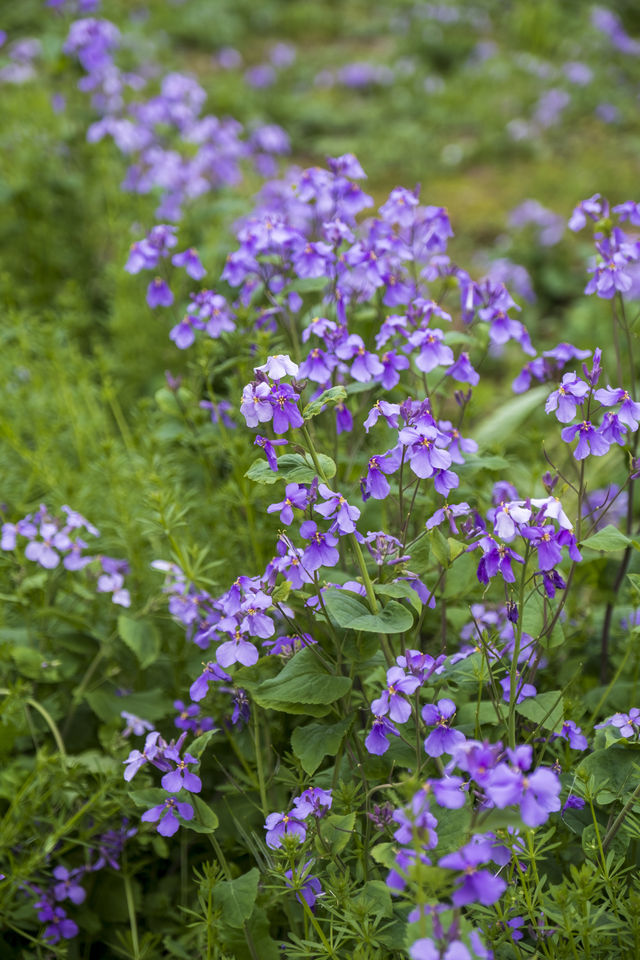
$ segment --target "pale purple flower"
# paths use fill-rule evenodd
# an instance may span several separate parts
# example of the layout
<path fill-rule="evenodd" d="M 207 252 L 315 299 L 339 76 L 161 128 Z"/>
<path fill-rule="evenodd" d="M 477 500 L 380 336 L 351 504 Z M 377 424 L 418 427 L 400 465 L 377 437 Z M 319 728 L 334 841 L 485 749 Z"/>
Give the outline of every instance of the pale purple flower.
<path fill-rule="evenodd" d="M 168 797 L 166 801 L 144 812 L 141 817 L 142 822 L 158 822 L 157 831 L 163 836 L 173 836 L 179 828 L 180 824 L 176 813 L 185 820 L 189 821 L 193 819 L 194 814 L 193 807 L 188 803 L 179 801 L 174 797 Z"/>

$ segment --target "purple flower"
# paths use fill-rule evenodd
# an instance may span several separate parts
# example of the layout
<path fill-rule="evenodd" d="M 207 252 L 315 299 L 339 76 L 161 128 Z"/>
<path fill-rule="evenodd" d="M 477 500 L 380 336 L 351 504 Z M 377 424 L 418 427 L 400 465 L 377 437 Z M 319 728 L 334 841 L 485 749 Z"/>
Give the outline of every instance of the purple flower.
<path fill-rule="evenodd" d="M 455 703 L 447 698 L 439 699 L 437 706 L 433 704 L 428 704 L 423 707 L 421 714 L 423 720 L 427 726 L 435 725 L 435 728 L 426 739 L 424 745 L 425 752 L 432 757 L 438 757 L 445 753 L 452 753 L 455 747 L 465 741 L 465 736 L 459 731 L 450 728 L 449 724 L 456 711 Z"/>
<path fill-rule="evenodd" d="M 343 496 L 330 490 L 326 484 L 322 483 L 318 487 L 318 491 L 325 500 L 322 504 L 314 503 L 314 510 L 326 518 L 333 517 L 334 521 L 331 527 L 331 531 L 337 530 L 342 535 L 355 532 L 356 528 L 355 523 L 360 516 L 360 511 L 357 507 L 349 505 Z"/>
<path fill-rule="evenodd" d="M 180 815 L 183 819 L 189 821 L 193 819 L 194 814 L 193 807 L 188 803 L 179 801 L 174 797 L 168 797 L 166 801 L 144 812 L 141 817 L 141 820 L 147 822 L 158 822 L 157 831 L 163 836 L 173 836 L 179 828 L 180 824 L 176 813 Z"/>
<path fill-rule="evenodd" d="M 277 457 L 275 450 L 276 446 L 288 445 L 288 441 L 285 439 L 277 439 L 272 441 L 259 435 L 257 435 L 254 441 L 254 445 L 258 445 L 264 449 L 268 464 L 271 470 L 275 472 L 278 472 Z"/>
<path fill-rule="evenodd" d="M 307 828 L 304 822 L 292 814 L 278 813 L 272 813 L 267 816 L 265 823 L 266 837 L 266 844 L 272 849 L 276 849 L 282 846 L 282 838 L 285 836 L 296 836 L 300 842 L 304 842 Z"/>
<path fill-rule="evenodd" d="M 269 505 L 267 512 L 272 513 L 280 510 L 280 521 L 288 525 L 293 522 L 293 507 L 303 510 L 306 508 L 308 501 L 308 489 L 304 486 L 294 483 L 286 485 L 285 492 L 285 497 L 283 501 Z"/>
<path fill-rule="evenodd" d="M 556 411 L 556 418 L 562 423 L 570 423 L 576 414 L 576 406 L 582 403 L 589 391 L 589 385 L 578 378 L 575 373 L 568 373 L 563 376 L 562 381 L 558 389 L 550 394 L 545 405 L 545 413 Z"/>
<path fill-rule="evenodd" d="M 479 866 L 493 859 L 491 843 L 483 837 L 477 837 L 458 851 L 447 855 L 438 861 L 439 866 L 461 871 L 461 884 L 452 896 L 452 903 L 457 907 L 476 902 L 488 906 L 496 902 L 508 887 L 506 881 L 487 870 L 478 870 Z"/>
<path fill-rule="evenodd" d="M 161 277 L 156 277 L 150 283 L 147 289 L 147 294 L 146 299 L 149 307 L 154 308 L 161 306 L 167 307 L 172 305 L 174 301 L 173 293 L 165 281 Z"/>
<path fill-rule="evenodd" d="M 259 657 L 259 652 L 255 645 L 243 637 L 238 630 L 232 639 L 221 644 L 216 651 L 216 658 L 218 663 L 221 667 L 226 668 L 237 662 L 247 666 L 251 666 L 256 663 Z M 194 684 L 191 688 L 190 695 L 193 700 L 200 700 L 201 696 L 194 696 Z"/>
<path fill-rule="evenodd" d="M 377 718 L 389 714 L 390 719 L 398 723 L 406 723 L 411 713 L 411 704 L 406 700 L 404 695 L 412 695 L 420 685 L 420 679 L 414 675 L 406 675 L 400 666 L 390 667 L 386 674 L 387 684 L 380 697 L 372 701 L 371 710 Z"/>
<path fill-rule="evenodd" d="M 567 443 L 572 442 L 578 434 L 578 443 L 574 453 L 575 459 L 580 460 L 585 459 L 590 453 L 594 456 L 603 456 L 608 452 L 610 444 L 599 429 L 595 428 L 589 419 L 565 428 L 561 432 L 562 439 Z"/>
<path fill-rule="evenodd" d="M 562 738 L 567 740 L 571 748 L 582 751 L 588 748 L 588 743 L 587 739 L 582 733 L 580 728 L 571 719 L 563 722 L 562 729 L 558 733 L 554 734 L 554 738 Z"/>
<path fill-rule="evenodd" d="M 365 747 L 369 753 L 380 756 L 386 752 L 389 747 L 389 742 L 387 738 L 389 734 L 399 736 L 399 732 L 395 726 L 383 715 L 379 715 L 374 718 L 372 728 L 365 741 Z"/>
<path fill-rule="evenodd" d="M 159 732 L 153 731 L 146 737 L 144 748 L 142 752 L 136 749 L 131 751 L 127 760 L 123 761 L 127 766 L 124 774 L 124 778 L 127 782 L 131 780 L 138 770 L 146 763 L 154 760 L 160 749 L 158 745 L 158 740 L 160 736 Z"/>
<path fill-rule="evenodd" d="M 311 815 L 318 817 L 323 816 L 326 810 L 330 809 L 332 805 L 332 791 L 319 788 L 307 788 L 300 796 L 293 798 L 293 804 L 295 808 L 295 813 L 299 818 L 304 819 Z"/>
<path fill-rule="evenodd" d="M 452 461 L 449 453 L 442 448 L 447 438 L 434 426 L 423 425 L 419 427 L 405 426 L 399 433 L 399 441 L 407 447 L 411 470 L 422 479 L 432 477 L 436 471 L 445 470 L 450 466 Z"/>
<path fill-rule="evenodd" d="M 265 374 L 273 380 L 279 380 L 286 376 L 297 377 L 299 369 L 298 365 L 292 361 L 288 355 L 283 354 L 269 356 L 265 364 L 261 366 L 254 368 L 256 372 L 259 371 Z"/>
<path fill-rule="evenodd" d="M 72 871 L 68 871 L 64 866 L 56 866 L 53 871 L 54 878 L 58 881 L 53 888 L 53 895 L 58 902 L 68 898 L 77 906 L 84 901 L 86 897 L 86 891 L 79 884 L 77 879 L 85 873 L 84 868 L 78 868 Z"/>
<path fill-rule="evenodd" d="M 339 561 L 339 553 L 336 547 L 338 540 L 330 533 L 322 533 L 318 530 L 316 522 L 310 521 L 304 521 L 300 528 L 300 533 L 303 538 L 311 541 L 309 546 L 305 549 L 302 560 L 303 565 L 307 572 L 311 573 L 323 566 L 335 566 Z"/>
<path fill-rule="evenodd" d="M 192 701 L 200 701 L 207 695 L 209 683 L 215 681 L 231 681 L 231 677 L 216 663 L 211 661 L 206 664 L 203 672 L 199 678 L 191 685 L 189 693 Z"/>
<path fill-rule="evenodd" d="M 295 884 L 292 882 L 285 885 L 296 891 L 296 897 L 300 903 L 302 903 L 301 896 L 309 907 L 313 910 L 317 898 L 322 892 L 321 884 L 318 878 L 309 874 L 308 871 L 313 861 L 309 861 L 303 866 L 301 874 L 297 875 Z M 292 881 L 293 874 L 292 870 L 285 871 L 285 877 Z"/>
<path fill-rule="evenodd" d="M 299 396 L 289 384 L 278 384 L 271 389 L 269 399 L 273 409 L 273 430 L 277 434 L 285 433 L 290 427 L 295 429 L 303 425 L 304 421 L 297 405 Z"/>
<path fill-rule="evenodd" d="M 206 272 L 199 258 L 197 250 L 190 248 L 185 251 L 174 255 L 171 262 L 176 266 L 185 268 L 187 274 L 193 279 L 198 281 L 204 277 Z"/>
<path fill-rule="evenodd" d="M 188 753 L 181 759 L 178 749 L 169 746 L 164 752 L 164 757 L 173 761 L 176 765 L 175 769 L 165 774 L 161 781 L 162 787 L 168 792 L 177 793 L 183 788 L 191 792 L 198 793 L 202 790 L 202 783 L 199 777 L 188 770 L 188 765 L 199 763 L 197 759 Z"/>

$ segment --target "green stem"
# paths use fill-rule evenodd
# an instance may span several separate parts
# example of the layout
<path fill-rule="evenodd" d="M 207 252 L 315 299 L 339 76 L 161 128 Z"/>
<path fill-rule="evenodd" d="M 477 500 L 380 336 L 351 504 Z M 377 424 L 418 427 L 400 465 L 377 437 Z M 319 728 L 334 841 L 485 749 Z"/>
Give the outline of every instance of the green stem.
<path fill-rule="evenodd" d="M 254 733 L 254 744 L 260 796 L 263 815 L 266 817 L 269 811 L 269 807 L 266 792 L 264 772 L 260 747 L 259 727 L 258 722 L 257 710 L 253 709 Z"/>
<path fill-rule="evenodd" d="M 66 760 L 66 752 L 60 732 L 55 722 L 47 710 L 40 704 L 32 698 L 28 697 L 24 701 L 38 711 L 45 720 L 52 734 L 58 748 L 60 755 Z M 10 695 L 11 691 L 7 688 L 0 688 L 0 695 Z"/>
<path fill-rule="evenodd" d="M 134 960 L 140 960 L 138 931 L 133 892 L 131 884 L 131 879 L 128 873 L 123 873 L 123 878 L 129 919 L 132 947 Z"/>
<path fill-rule="evenodd" d="M 515 749 L 516 743 L 515 720 L 515 709 L 517 697 L 517 667 L 521 644 L 524 614 L 524 596 L 529 545 L 527 541 L 522 571 L 520 585 L 518 607 L 519 611 L 518 622 L 511 665 L 510 676 L 509 703 L 508 723 L 509 733 L 509 741 L 511 749 Z"/>

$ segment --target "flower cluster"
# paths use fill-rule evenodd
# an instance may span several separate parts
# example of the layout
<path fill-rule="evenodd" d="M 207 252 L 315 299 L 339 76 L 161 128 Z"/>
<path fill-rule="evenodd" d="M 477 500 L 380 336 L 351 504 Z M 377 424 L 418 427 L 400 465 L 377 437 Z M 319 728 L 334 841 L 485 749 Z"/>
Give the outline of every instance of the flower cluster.
<path fill-rule="evenodd" d="M 269 814 L 265 820 L 266 842 L 271 849 L 276 849 L 282 846 L 284 836 L 294 836 L 301 842 L 305 841 L 307 834 L 309 817 L 320 818 L 331 808 L 333 800 L 332 791 L 319 788 L 308 788 L 300 795 L 292 799 L 292 809 L 288 813 L 278 812 Z"/>
<path fill-rule="evenodd" d="M 62 508 L 64 517 L 53 517 L 44 504 L 35 513 L 27 515 L 16 523 L 6 522 L 2 525 L 0 549 L 14 552 L 23 539 L 27 541 L 24 551 L 25 558 L 49 570 L 55 569 L 61 564 L 67 571 L 78 571 L 90 565 L 99 568 L 100 572 L 97 577 L 96 589 L 98 593 L 110 593 L 115 604 L 128 608 L 131 602 L 129 591 L 124 586 L 124 576 L 130 571 L 127 561 L 85 552 L 90 546 L 81 534 L 99 537 L 99 530 L 80 514 L 64 504 Z"/>

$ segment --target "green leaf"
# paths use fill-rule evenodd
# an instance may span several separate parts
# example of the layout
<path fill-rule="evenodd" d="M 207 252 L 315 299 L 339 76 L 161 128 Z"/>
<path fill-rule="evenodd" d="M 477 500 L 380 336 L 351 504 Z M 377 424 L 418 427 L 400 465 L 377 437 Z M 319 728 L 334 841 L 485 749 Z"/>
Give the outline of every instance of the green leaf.
<path fill-rule="evenodd" d="M 350 629 L 386 634 L 405 632 L 413 626 L 413 614 L 399 602 L 392 600 L 377 614 L 366 614 L 358 617 L 350 623 Z"/>
<path fill-rule="evenodd" d="M 190 821 L 184 821 L 184 826 L 198 833 L 205 834 L 211 833 L 215 831 L 219 824 L 218 818 L 214 811 L 197 795 L 191 793 L 189 801 L 194 808 L 194 819 Z"/>
<path fill-rule="evenodd" d="M 318 473 L 311 458 L 306 455 L 288 453 L 278 457 L 278 472 L 273 472 L 265 459 L 257 459 L 246 472 L 245 476 L 257 483 L 271 485 L 279 481 L 287 483 L 311 483 Z M 318 459 L 327 480 L 336 474 L 336 465 L 331 458 L 323 454 L 318 454 Z"/>
<path fill-rule="evenodd" d="M 411 584 L 407 581 L 389 583 L 373 585 L 374 591 L 377 596 L 387 596 L 400 599 L 408 599 L 418 614 L 420 613 L 423 605 L 415 590 L 409 585 Z"/>
<path fill-rule="evenodd" d="M 331 675 L 318 659 L 313 647 L 306 647 L 296 654 L 276 677 L 264 681 L 256 688 L 253 695 L 256 702 L 263 707 L 291 713 L 306 712 L 300 709 L 300 705 L 315 705 L 324 706 L 334 702 L 346 694 L 351 686 L 351 681 L 348 677 Z"/>
<path fill-rule="evenodd" d="M 358 595 L 350 591 L 331 587 L 324 592 L 323 599 L 324 605 L 331 620 L 338 626 L 344 628 L 350 628 L 354 619 L 364 616 L 368 613 L 368 608 Z"/>
<path fill-rule="evenodd" d="M 601 804 L 607 804 L 616 799 L 622 799 L 632 793 L 638 782 L 638 768 L 640 764 L 640 751 L 632 745 L 613 745 L 592 752 L 579 763 L 576 771 L 578 778 L 589 777 L 593 784 L 597 801 Z"/>
<path fill-rule="evenodd" d="M 220 910 L 224 923 L 233 927 L 241 927 L 251 916 L 257 896 L 260 873 L 258 869 L 254 867 L 247 873 L 230 881 L 221 881 L 214 886 L 212 895 L 215 907 Z"/>
<path fill-rule="evenodd" d="M 346 390 L 343 386 L 339 385 L 326 390 L 317 398 L 305 406 L 302 412 L 304 420 L 309 420 L 321 413 L 325 405 L 333 406 L 345 400 L 347 396 Z"/>
<path fill-rule="evenodd" d="M 308 775 L 312 775 L 320 765 L 325 756 L 336 756 L 343 738 L 352 722 L 351 717 L 332 725 L 320 724 L 312 724 L 296 727 L 291 736 L 291 743 L 294 754 L 299 759 L 304 770 Z"/>
<path fill-rule="evenodd" d="M 220 731 L 214 728 L 205 732 L 196 738 L 189 746 L 188 752 L 200 760 L 213 736 Z"/>
<path fill-rule="evenodd" d="M 337 855 L 347 846 L 352 834 L 355 822 L 355 811 L 344 815 L 334 814 L 318 822 L 318 829 L 321 834 L 324 844 L 318 839 L 316 843 L 317 852 L 326 852 L 325 845 L 329 847 L 332 855 Z"/>
<path fill-rule="evenodd" d="M 370 853 L 372 858 L 375 862 L 380 864 L 388 869 L 392 869 L 396 864 L 397 844 L 390 842 L 383 842 L 377 844 L 370 849 Z"/>
<path fill-rule="evenodd" d="M 369 915 L 384 917 L 391 917 L 393 913 L 393 906 L 390 891 L 385 882 L 380 880 L 372 880 L 365 883 L 355 898 L 354 901 L 360 909 L 366 910 Z"/>
<path fill-rule="evenodd" d="M 136 790 L 129 793 L 129 797 L 137 806 L 150 808 L 164 802 L 167 798 L 166 792 L 160 788 L 147 788 Z"/>
<path fill-rule="evenodd" d="M 158 658 L 161 643 L 159 633 L 155 626 L 148 621 L 142 620 L 137 620 L 123 614 L 118 617 L 118 632 L 120 637 L 135 655 L 143 669 L 151 665 Z"/>
<path fill-rule="evenodd" d="M 545 622 L 545 600 L 535 589 L 524 599 L 523 610 L 519 611 L 522 618 L 522 628 L 523 632 L 536 639 L 540 634 L 544 628 Z"/>
<path fill-rule="evenodd" d="M 550 692 L 540 693 L 536 696 L 525 699 L 522 703 L 515 705 L 516 712 L 548 731 L 559 732 L 562 726 L 564 713 L 563 708 L 563 698 L 561 690 Z"/>
<path fill-rule="evenodd" d="M 109 684 L 85 695 L 85 699 L 93 711 L 104 723 L 108 723 L 120 717 L 121 711 L 126 711 L 149 721 L 156 721 L 164 717 L 167 711 L 165 690 L 157 688 L 119 697 L 114 685 Z"/>
<path fill-rule="evenodd" d="M 495 444 L 503 448 L 507 439 L 516 432 L 523 422 L 537 409 L 543 410 L 543 401 L 548 395 L 550 391 L 548 386 L 539 386 L 521 395 L 502 403 L 475 433 L 474 437 L 481 450 L 486 450 Z"/>
<path fill-rule="evenodd" d="M 631 543 L 631 539 L 612 525 L 608 525 L 593 535 L 580 542 L 580 548 L 587 548 L 602 552 L 614 552 L 623 549 Z"/>

